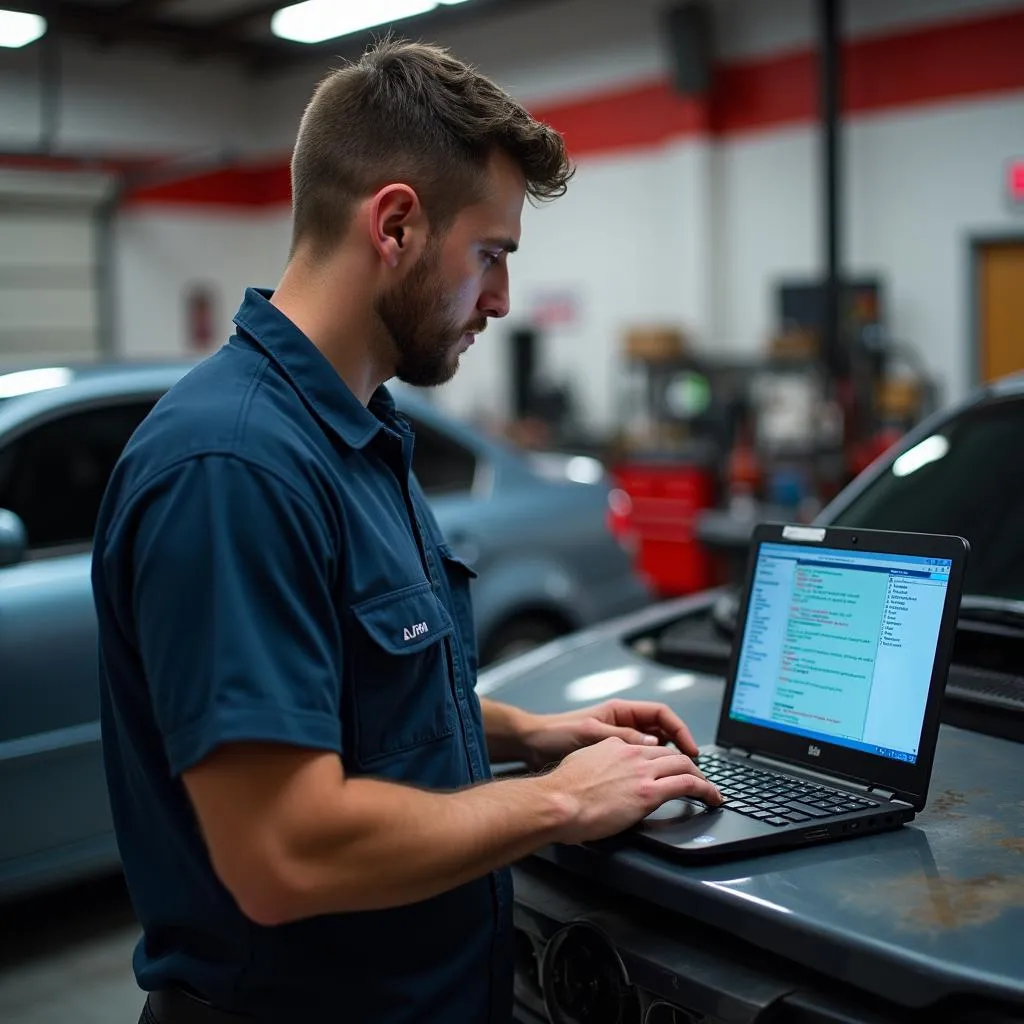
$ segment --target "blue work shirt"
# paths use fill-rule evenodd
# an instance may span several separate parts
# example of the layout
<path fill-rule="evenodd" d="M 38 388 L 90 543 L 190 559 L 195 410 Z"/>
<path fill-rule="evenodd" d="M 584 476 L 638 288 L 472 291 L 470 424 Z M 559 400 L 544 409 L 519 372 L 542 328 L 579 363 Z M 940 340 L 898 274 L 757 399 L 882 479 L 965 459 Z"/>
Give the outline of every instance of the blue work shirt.
<path fill-rule="evenodd" d="M 115 826 L 129 889 L 144 932 L 133 962 L 142 989 L 181 985 L 220 1007 L 290 1024 L 300 1020 L 377 1024 L 440 1022 L 507 1024 L 512 1006 L 511 880 L 506 870 L 419 903 L 380 911 L 327 914 L 275 927 L 256 925 L 241 912 L 213 869 L 180 775 L 223 743 L 266 741 L 337 752 L 348 776 L 370 776 L 447 790 L 479 783 L 490 775 L 479 703 L 475 695 L 476 652 L 467 567 L 448 548 L 411 470 L 414 435 L 384 387 L 363 407 L 315 346 L 269 300 L 269 293 L 250 288 L 235 319 L 237 332 L 223 348 L 198 365 L 160 400 L 129 443 L 112 476 L 98 519 L 92 579 L 99 624 L 103 747 Z"/>

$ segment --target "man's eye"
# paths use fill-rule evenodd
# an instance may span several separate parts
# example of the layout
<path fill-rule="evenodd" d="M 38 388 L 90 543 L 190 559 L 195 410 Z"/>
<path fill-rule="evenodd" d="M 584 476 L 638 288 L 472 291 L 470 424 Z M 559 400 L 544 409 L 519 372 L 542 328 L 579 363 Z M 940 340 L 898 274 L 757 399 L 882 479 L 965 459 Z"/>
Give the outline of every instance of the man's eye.
<path fill-rule="evenodd" d="M 486 252 L 486 251 L 482 254 L 483 260 L 487 266 L 494 266 L 500 261 L 500 253 Z"/>

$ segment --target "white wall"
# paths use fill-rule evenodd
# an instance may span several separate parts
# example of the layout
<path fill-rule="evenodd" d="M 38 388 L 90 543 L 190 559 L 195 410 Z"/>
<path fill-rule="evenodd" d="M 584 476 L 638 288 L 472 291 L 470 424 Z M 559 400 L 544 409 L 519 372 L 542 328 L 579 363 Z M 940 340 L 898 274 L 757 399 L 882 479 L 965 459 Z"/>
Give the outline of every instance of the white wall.
<path fill-rule="evenodd" d="M 947 385 L 947 395 L 957 397 L 972 385 L 969 239 L 974 235 L 1015 232 L 1024 237 L 1024 210 L 1011 208 L 1006 196 L 1005 175 L 1008 159 L 1024 153 L 1024 93 L 1010 97 L 858 120 L 849 131 L 850 236 L 848 252 L 852 269 L 881 270 L 890 287 L 891 322 L 896 336 L 912 342 L 933 372 Z"/>
<path fill-rule="evenodd" d="M 279 213 L 258 214 L 210 209 L 186 214 L 177 209 L 139 209 L 122 214 L 117 227 L 115 276 L 118 301 L 115 326 L 119 351 L 142 357 L 174 357 L 188 352 L 186 293 L 195 284 L 212 285 L 216 295 L 215 312 L 219 329 L 225 340 L 233 329 L 231 319 L 239 307 L 246 285 L 274 287 L 287 255 L 288 231 Z"/>
<path fill-rule="evenodd" d="M 777 277 L 813 275 L 821 267 L 820 222 L 820 191 L 817 178 L 816 140 L 812 131 L 804 127 L 756 134 L 721 144 L 718 152 L 719 184 L 718 257 L 715 268 L 717 287 L 713 341 L 731 351 L 750 352 L 764 345 L 773 320 L 772 289 Z"/>
<path fill-rule="evenodd" d="M 971 235 L 1016 231 L 1024 235 L 1024 215 L 1007 202 L 1004 183 L 1007 160 L 1021 153 L 1024 142 L 1024 94 L 853 118 L 842 132 L 845 256 L 850 274 L 879 274 L 885 284 L 888 318 L 894 337 L 913 344 L 949 399 L 959 397 L 973 384 L 969 355 L 971 323 L 968 247 Z M 725 347 L 749 351 L 761 346 L 776 325 L 771 289 L 778 277 L 813 275 L 821 264 L 823 248 L 817 132 L 807 127 L 730 140 L 719 148 L 722 196 L 714 337 Z"/>

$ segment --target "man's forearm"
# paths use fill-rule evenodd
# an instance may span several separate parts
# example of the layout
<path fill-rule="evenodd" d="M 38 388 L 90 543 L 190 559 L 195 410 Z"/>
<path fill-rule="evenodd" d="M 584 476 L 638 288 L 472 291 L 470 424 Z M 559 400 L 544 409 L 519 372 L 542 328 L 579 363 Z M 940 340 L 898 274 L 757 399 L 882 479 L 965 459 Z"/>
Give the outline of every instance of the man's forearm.
<path fill-rule="evenodd" d="M 488 751 L 492 763 L 522 761 L 527 759 L 527 753 L 522 738 L 528 722 L 531 716 L 523 710 L 482 697 L 480 701 Z"/>
<path fill-rule="evenodd" d="M 382 909 L 424 900 L 477 878 L 526 855 L 556 838 L 575 813 L 571 801 L 557 792 L 541 777 L 501 780 L 450 793 L 429 792 L 384 781 L 355 778 L 339 787 L 332 807 L 299 838 L 278 862 L 282 868 L 270 885 L 256 886 L 249 906 L 242 909 L 261 923 L 274 924 L 325 913 Z"/>

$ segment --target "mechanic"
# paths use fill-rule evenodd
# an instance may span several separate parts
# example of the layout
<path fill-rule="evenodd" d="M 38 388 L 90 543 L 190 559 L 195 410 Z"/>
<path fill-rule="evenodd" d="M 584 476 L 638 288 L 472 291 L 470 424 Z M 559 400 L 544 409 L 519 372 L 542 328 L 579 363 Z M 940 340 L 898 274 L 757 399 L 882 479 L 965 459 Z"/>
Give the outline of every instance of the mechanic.
<path fill-rule="evenodd" d="M 564 192 L 572 172 L 561 138 L 486 79 L 440 48 L 388 39 L 322 80 L 303 115 L 293 156 L 293 236 L 290 256 L 276 291 L 247 290 L 229 343 L 189 372 L 155 407 L 122 454 L 100 512 L 92 568 L 101 650 L 103 744 L 115 825 L 128 887 L 144 933 L 133 956 L 136 978 L 148 995 L 140 1020 L 168 1024 L 247 1020 L 363 1024 L 507 1022 L 511 1017 L 513 965 L 509 863 L 552 841 L 579 842 L 619 833 L 669 798 L 721 799 L 691 761 L 697 750 L 685 725 L 663 704 L 617 702 L 558 716 L 536 716 L 477 697 L 469 569 L 448 548 L 409 467 L 414 437 L 383 384 L 392 377 L 423 387 L 443 383 L 489 319 L 509 312 L 507 257 L 517 248 L 524 199 L 549 200 Z M 494 781 L 490 761 L 525 761 L 535 773 Z"/>

